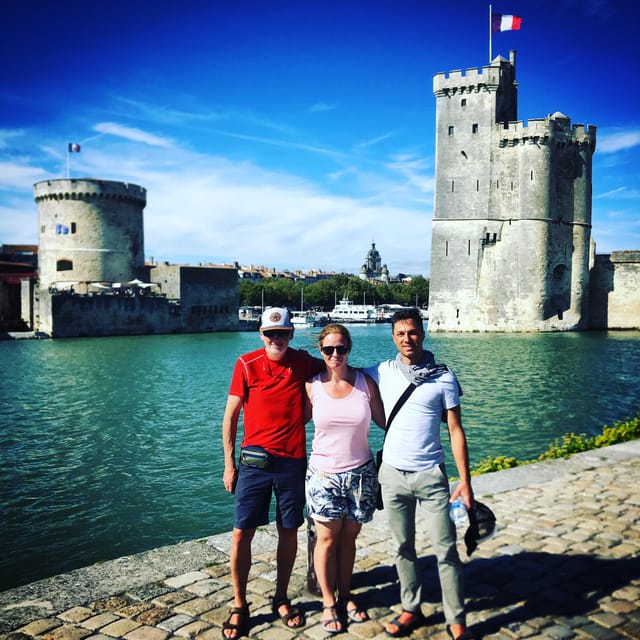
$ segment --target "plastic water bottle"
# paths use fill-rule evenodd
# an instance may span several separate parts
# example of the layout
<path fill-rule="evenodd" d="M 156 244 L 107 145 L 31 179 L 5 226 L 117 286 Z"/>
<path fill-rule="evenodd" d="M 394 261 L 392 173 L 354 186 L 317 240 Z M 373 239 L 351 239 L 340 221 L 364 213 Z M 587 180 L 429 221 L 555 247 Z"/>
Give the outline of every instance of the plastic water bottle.
<path fill-rule="evenodd" d="M 453 522 L 457 528 L 465 527 L 468 523 L 468 516 L 466 507 L 464 503 L 459 500 L 457 500 L 450 504 L 450 517 Z"/>

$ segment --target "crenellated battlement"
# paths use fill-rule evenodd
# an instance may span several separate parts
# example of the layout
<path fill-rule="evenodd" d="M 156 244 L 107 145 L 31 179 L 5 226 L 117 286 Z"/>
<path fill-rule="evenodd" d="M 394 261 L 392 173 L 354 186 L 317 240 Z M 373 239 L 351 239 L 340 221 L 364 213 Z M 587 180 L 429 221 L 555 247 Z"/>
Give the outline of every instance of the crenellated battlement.
<path fill-rule="evenodd" d="M 570 118 L 561 113 L 557 112 L 544 118 L 529 119 L 528 122 L 516 121 L 495 124 L 500 137 L 499 145 L 503 147 L 524 144 L 547 145 L 565 145 L 570 144 L 591 146 L 595 151 L 596 133 L 596 127 L 592 125 L 576 124 L 571 126 Z"/>
<path fill-rule="evenodd" d="M 490 65 L 438 73 L 433 76 L 433 90 L 436 96 L 443 96 L 464 93 L 471 93 L 483 90 L 496 90 L 500 83 L 508 79 L 512 80 L 515 74 L 514 54 L 512 51 L 512 60 L 508 61 L 499 55 Z"/>
<path fill-rule="evenodd" d="M 36 203 L 45 201 L 66 200 L 79 200 L 83 201 L 100 200 L 110 200 L 132 202 L 146 206 L 146 189 L 138 185 L 124 182 L 84 178 L 86 179 L 55 179 L 38 182 L 34 186 L 34 198 Z"/>

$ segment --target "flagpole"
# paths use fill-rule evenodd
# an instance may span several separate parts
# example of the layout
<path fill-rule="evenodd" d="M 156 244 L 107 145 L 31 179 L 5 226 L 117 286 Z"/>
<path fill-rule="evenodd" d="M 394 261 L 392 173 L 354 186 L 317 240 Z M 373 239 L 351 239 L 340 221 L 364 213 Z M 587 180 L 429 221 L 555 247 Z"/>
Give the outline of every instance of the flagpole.
<path fill-rule="evenodd" d="M 67 163 L 66 161 L 67 169 L 67 179 L 70 179 L 70 157 L 69 146 L 67 145 L 68 146 L 67 153 Z"/>
<path fill-rule="evenodd" d="M 489 65 L 491 64 L 492 60 L 492 6 L 490 3 L 489 8 Z"/>

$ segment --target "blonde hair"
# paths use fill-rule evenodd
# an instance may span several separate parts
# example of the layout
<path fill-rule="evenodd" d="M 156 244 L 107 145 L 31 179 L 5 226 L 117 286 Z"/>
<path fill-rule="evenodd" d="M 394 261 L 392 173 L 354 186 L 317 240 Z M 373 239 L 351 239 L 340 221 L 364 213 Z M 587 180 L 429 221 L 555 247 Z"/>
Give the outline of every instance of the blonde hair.
<path fill-rule="evenodd" d="M 350 334 L 348 330 L 345 326 L 336 323 L 332 323 L 325 326 L 320 333 L 318 337 L 318 345 L 320 348 L 325 337 L 331 334 L 338 334 L 342 336 L 345 340 L 350 352 L 352 347 L 352 342 Z"/>

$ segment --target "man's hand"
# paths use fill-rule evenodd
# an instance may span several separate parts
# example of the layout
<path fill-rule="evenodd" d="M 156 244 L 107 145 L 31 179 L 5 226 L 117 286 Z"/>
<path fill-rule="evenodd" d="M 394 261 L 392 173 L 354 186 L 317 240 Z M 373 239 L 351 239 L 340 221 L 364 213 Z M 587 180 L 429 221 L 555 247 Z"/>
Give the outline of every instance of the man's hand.
<path fill-rule="evenodd" d="M 233 467 L 225 467 L 223 475 L 223 483 L 226 491 L 230 493 L 234 493 L 238 474 L 237 469 L 234 465 Z"/>

